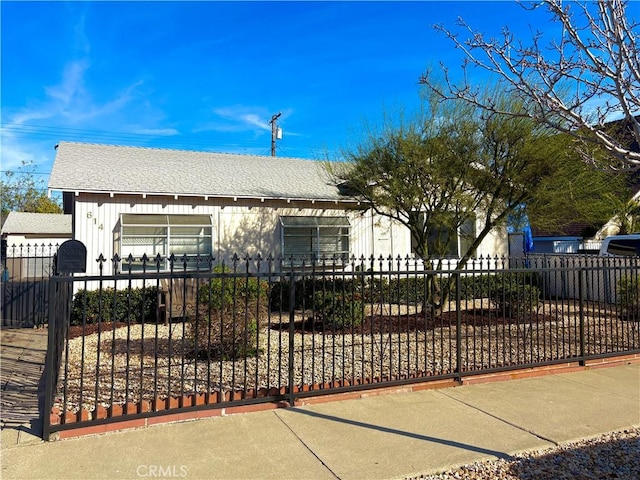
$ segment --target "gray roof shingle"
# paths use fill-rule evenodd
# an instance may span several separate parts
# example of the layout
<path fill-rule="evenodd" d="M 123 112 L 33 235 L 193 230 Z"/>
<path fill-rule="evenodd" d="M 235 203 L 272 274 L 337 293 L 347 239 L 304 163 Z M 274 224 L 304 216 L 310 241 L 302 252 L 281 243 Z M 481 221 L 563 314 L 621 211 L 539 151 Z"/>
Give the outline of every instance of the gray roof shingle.
<path fill-rule="evenodd" d="M 71 215 L 41 213 L 19 212 L 11 211 L 8 215 L 2 227 L 1 234 L 49 234 L 53 236 L 71 236 L 72 230 L 72 222 Z"/>
<path fill-rule="evenodd" d="M 135 193 L 252 198 L 285 198 L 289 199 L 346 200 L 331 183 L 323 168 L 322 162 L 303 159 L 134 147 L 65 142 L 60 142 L 48 185 L 53 190 L 94 192 Z"/>

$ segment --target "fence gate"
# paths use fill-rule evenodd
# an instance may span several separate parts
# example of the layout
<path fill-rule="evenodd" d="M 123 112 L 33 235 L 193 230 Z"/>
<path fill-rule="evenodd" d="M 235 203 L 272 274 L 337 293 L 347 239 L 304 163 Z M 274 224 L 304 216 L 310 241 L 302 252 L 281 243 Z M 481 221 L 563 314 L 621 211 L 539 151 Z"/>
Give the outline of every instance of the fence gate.
<path fill-rule="evenodd" d="M 46 245 L 32 245 L 8 247 L 3 253 L 2 264 L 2 306 L 2 326 L 21 327 L 38 327 L 47 324 L 48 320 L 49 286 L 49 279 L 53 272 L 54 257 L 58 246 Z"/>
<path fill-rule="evenodd" d="M 68 240 L 61 245 L 56 256 L 54 274 L 50 280 L 49 296 L 50 302 L 48 314 L 49 323 L 48 346 L 45 369 L 46 383 L 43 434 L 44 439 L 48 441 L 50 434 L 50 423 L 46 416 L 50 412 L 56 395 L 61 365 L 71 318 L 71 306 L 73 295 L 73 273 L 86 273 L 86 247 L 81 242 L 74 240 Z"/>

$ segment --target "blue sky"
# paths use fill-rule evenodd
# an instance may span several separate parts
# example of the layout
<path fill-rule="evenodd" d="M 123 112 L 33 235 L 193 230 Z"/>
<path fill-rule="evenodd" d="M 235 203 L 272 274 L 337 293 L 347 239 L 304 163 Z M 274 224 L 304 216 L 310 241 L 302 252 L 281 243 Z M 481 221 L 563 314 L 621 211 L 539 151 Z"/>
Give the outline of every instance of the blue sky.
<path fill-rule="evenodd" d="M 341 148 L 358 141 L 363 123 L 379 124 L 383 112 L 415 107 L 419 100 L 418 78 L 428 67 L 443 62 L 455 70 L 461 65 L 461 52 L 432 27 L 437 22 L 453 28 L 459 16 L 488 35 L 497 35 L 505 25 L 528 40 L 532 30 L 548 30 L 547 17 L 543 12 L 527 12 L 511 1 L 491 2 L 292 2 L 2 2 L 1 6 L 1 74 L 2 170 L 14 169 L 23 161 L 33 161 L 45 182 L 55 156 L 54 145 L 61 141 L 72 141 L 269 155 L 271 142 L 269 121 L 274 113 L 283 112 L 278 122 L 285 135 L 277 144 L 277 155 L 307 158 L 336 158 Z"/>

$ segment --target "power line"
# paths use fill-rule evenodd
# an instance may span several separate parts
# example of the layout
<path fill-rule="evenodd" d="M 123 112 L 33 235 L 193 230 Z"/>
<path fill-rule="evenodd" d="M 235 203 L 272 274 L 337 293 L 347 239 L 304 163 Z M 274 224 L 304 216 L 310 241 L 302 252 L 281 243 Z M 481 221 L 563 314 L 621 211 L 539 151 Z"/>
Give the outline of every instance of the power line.
<path fill-rule="evenodd" d="M 63 137 L 67 137 L 71 140 L 82 141 L 93 143 L 99 142 L 140 145 L 144 146 L 151 142 L 165 146 L 170 146 L 188 149 L 196 147 L 206 147 L 211 148 L 212 142 L 204 138 L 181 134 L 171 137 L 164 135 L 143 134 L 83 129 L 24 124 L 13 124 L 3 123 L 2 128 L 2 135 L 8 134 L 40 138 L 53 138 L 57 140 Z M 258 140 L 244 140 L 242 147 L 259 147 L 262 143 Z M 237 144 L 215 142 L 215 147 L 239 148 Z"/>
<path fill-rule="evenodd" d="M 86 129 L 29 124 L 5 123 L 0 123 L 0 132 L 3 136 L 7 135 L 33 138 L 38 139 L 54 139 L 56 144 L 61 139 L 91 143 L 104 143 L 120 145 L 140 146 L 145 147 L 152 143 L 158 148 L 189 150 L 222 151 L 228 150 L 239 151 L 249 148 L 260 152 L 255 154 L 269 156 L 269 148 L 263 150 L 264 144 L 261 139 L 243 139 L 243 144 L 212 142 L 200 136 L 178 134 L 172 137 L 166 136 Z M 316 157 L 319 149 L 306 146 L 292 146 L 286 142 L 277 145 L 279 150 L 293 150 L 306 153 Z M 270 153 L 274 154 L 274 146 L 275 140 L 283 140 L 275 121 L 272 126 L 272 149 Z M 47 175 L 49 173 L 37 173 Z"/>

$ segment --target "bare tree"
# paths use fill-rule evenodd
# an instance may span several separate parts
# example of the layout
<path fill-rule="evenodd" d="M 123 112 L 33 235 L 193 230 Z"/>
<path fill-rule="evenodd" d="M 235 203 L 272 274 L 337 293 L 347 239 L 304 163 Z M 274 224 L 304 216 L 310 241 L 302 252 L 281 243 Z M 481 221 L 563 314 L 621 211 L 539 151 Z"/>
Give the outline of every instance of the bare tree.
<path fill-rule="evenodd" d="M 571 1 L 555 0 L 541 0 L 520 5 L 527 9 L 546 8 L 553 21 L 563 26 L 559 38 L 547 39 L 541 31 L 536 32 L 528 45 L 515 37 L 508 27 L 504 27 L 500 38 L 486 38 L 462 19 L 458 19 L 458 26 L 470 36 L 462 40 L 459 34 L 440 25 L 434 27 L 445 34 L 464 54 L 462 82 L 454 81 L 448 68 L 441 63 L 444 81 L 431 70 L 420 78 L 420 82 L 443 98 L 464 100 L 489 111 L 514 116 L 526 116 L 555 130 L 569 134 L 580 140 L 581 150 L 592 161 L 596 161 L 590 154 L 594 145 L 602 147 L 613 156 L 608 162 L 613 168 L 635 170 L 640 169 L 640 54 L 637 39 L 639 24 L 627 15 L 628 0 Z M 482 87 L 469 84 L 467 75 L 469 67 L 477 67 L 493 74 L 508 92 L 524 99 L 526 107 L 525 111 L 503 111 L 493 100 L 482 95 Z"/>

